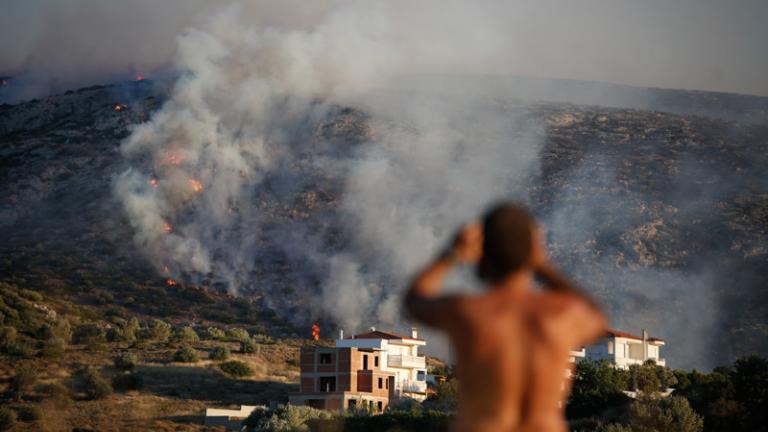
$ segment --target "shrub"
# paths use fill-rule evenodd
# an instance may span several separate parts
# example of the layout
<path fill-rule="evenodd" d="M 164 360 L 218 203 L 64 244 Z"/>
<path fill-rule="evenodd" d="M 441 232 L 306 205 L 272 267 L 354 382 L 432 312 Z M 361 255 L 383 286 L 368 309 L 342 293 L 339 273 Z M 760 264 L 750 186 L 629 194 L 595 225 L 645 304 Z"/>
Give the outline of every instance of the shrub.
<path fill-rule="evenodd" d="M 63 339 L 56 337 L 47 340 L 42 343 L 42 347 L 40 353 L 41 356 L 51 358 L 56 358 L 61 357 L 64 353 L 66 349 L 66 343 Z"/>
<path fill-rule="evenodd" d="M 77 344 L 87 344 L 87 345 L 103 343 L 105 340 L 105 331 L 101 327 L 94 323 L 88 323 L 80 325 L 76 328 L 73 334 L 73 342 Z"/>
<path fill-rule="evenodd" d="M 239 328 L 228 328 L 226 331 L 226 338 L 230 340 L 239 341 L 249 340 L 250 336 L 246 329 Z"/>
<path fill-rule="evenodd" d="M 16 421 L 16 413 L 8 407 L 0 407 L 0 431 L 5 431 L 11 429 L 15 425 Z"/>
<path fill-rule="evenodd" d="M 117 319 L 115 321 L 115 325 L 108 330 L 107 335 L 107 340 L 111 342 L 125 342 L 132 343 L 136 342 L 138 333 L 140 326 L 137 318 L 133 317 L 129 320 Z M 151 338 L 151 332 L 147 328 L 145 340 Z"/>
<path fill-rule="evenodd" d="M 171 334 L 171 325 L 161 320 L 156 319 L 151 322 L 149 326 L 150 337 L 152 340 L 160 343 L 167 342 Z"/>
<path fill-rule="evenodd" d="M 112 394 L 113 390 L 109 383 L 103 379 L 96 369 L 92 368 L 88 368 L 85 372 L 83 378 L 83 389 L 89 399 L 102 399 Z"/>
<path fill-rule="evenodd" d="M 35 337 L 40 340 L 47 340 L 53 337 L 53 332 L 52 328 L 49 324 L 45 323 L 44 323 L 37 329 L 35 333 Z"/>
<path fill-rule="evenodd" d="M 24 393 L 30 390 L 37 380 L 38 374 L 37 370 L 29 366 L 22 366 L 17 369 L 16 375 L 11 379 L 11 393 L 15 400 L 21 400 Z"/>
<path fill-rule="evenodd" d="M 201 332 L 201 336 L 205 339 L 210 340 L 221 340 L 225 339 L 226 335 L 224 330 L 214 327 L 209 327 Z"/>
<path fill-rule="evenodd" d="M 143 386 L 144 381 L 142 376 L 135 373 L 122 373 L 113 377 L 112 381 L 112 385 L 114 389 L 121 391 L 140 390 Z"/>
<path fill-rule="evenodd" d="M 16 342 L 17 336 L 17 332 L 15 328 L 9 326 L 0 327 L 0 347 L 5 348 L 11 345 Z"/>
<path fill-rule="evenodd" d="M 249 376 L 253 374 L 253 370 L 245 363 L 240 361 L 232 360 L 233 361 L 228 361 L 219 365 L 220 369 L 227 374 L 236 377 L 240 377 Z"/>
<path fill-rule="evenodd" d="M 258 343 L 263 344 L 274 344 L 275 342 L 270 336 L 263 334 L 254 334 L 252 340 Z"/>
<path fill-rule="evenodd" d="M 30 290 L 26 289 L 22 289 L 19 293 L 22 297 L 35 302 L 39 302 L 43 300 L 43 298 L 41 294 L 37 292 Z"/>
<path fill-rule="evenodd" d="M 217 346 L 212 349 L 209 355 L 209 359 L 214 360 L 227 360 L 230 356 L 230 350 L 226 347 L 221 347 Z"/>
<path fill-rule="evenodd" d="M 23 406 L 18 406 L 15 410 L 19 419 L 23 421 L 30 422 L 37 421 L 42 418 L 42 413 L 39 407 L 34 405 L 25 405 Z"/>
<path fill-rule="evenodd" d="M 174 331 L 173 336 L 173 340 L 176 342 L 188 343 L 192 343 L 199 342 L 200 338 L 193 328 L 186 326 L 188 327 L 179 328 Z"/>
<path fill-rule="evenodd" d="M 173 357 L 173 361 L 178 362 L 189 363 L 193 363 L 199 361 L 198 353 L 192 348 L 188 346 L 185 346 L 180 349 L 174 353 Z"/>
<path fill-rule="evenodd" d="M 283 405 L 272 411 L 261 409 L 254 410 L 248 418 L 243 421 L 243 425 L 261 431 L 278 431 L 282 432 L 299 431 L 305 431 L 309 430 L 308 423 L 319 420 L 329 420 L 333 416 L 330 412 L 306 406 L 295 405 Z"/>
<path fill-rule="evenodd" d="M 52 383 L 46 388 L 47 397 L 52 400 L 55 406 L 60 409 L 65 409 L 72 405 L 72 401 L 70 389 L 60 383 Z"/>
<path fill-rule="evenodd" d="M 71 326 L 68 320 L 63 318 L 56 321 L 52 328 L 52 332 L 54 337 L 60 338 L 66 342 L 70 342 L 72 337 L 72 333 Z"/>
<path fill-rule="evenodd" d="M 255 343 L 251 340 L 250 339 L 248 340 L 244 340 L 240 342 L 240 352 L 243 353 L 255 353 L 257 348 Z"/>
<path fill-rule="evenodd" d="M 138 360 L 135 354 L 129 353 L 121 353 L 114 358 L 114 366 L 118 369 L 122 370 L 127 371 L 134 369 Z"/>

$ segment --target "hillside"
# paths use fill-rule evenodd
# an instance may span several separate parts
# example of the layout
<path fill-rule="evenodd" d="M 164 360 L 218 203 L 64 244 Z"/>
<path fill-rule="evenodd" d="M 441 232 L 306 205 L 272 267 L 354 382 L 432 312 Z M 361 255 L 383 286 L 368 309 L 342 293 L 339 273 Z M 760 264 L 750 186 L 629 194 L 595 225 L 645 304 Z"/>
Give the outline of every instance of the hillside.
<path fill-rule="evenodd" d="M 708 367 L 746 353 L 768 353 L 768 297 L 764 268 L 768 254 L 768 196 L 764 171 L 768 133 L 765 125 L 653 111 L 555 103 L 531 103 L 513 99 L 492 100 L 491 105 L 541 126 L 533 132 L 543 141 L 538 170 L 528 179 L 529 203 L 548 225 L 554 258 L 607 304 L 615 325 L 635 331 L 641 326 L 668 340 L 667 356 L 673 365 Z M 337 107 L 300 131 L 313 145 L 287 170 L 266 179 L 253 196 L 267 227 L 255 260 L 252 290 L 233 298 L 216 278 L 181 273 L 174 285 L 137 251 L 130 224 L 112 193 L 112 181 L 125 167 L 118 147 L 134 125 L 148 119 L 167 97 L 167 85 L 145 81 L 82 89 L 49 98 L 0 107 L 0 195 L 4 197 L 0 207 L 0 280 L 75 304 L 88 305 L 101 312 L 163 318 L 175 323 L 222 323 L 247 326 L 275 337 L 294 337 L 303 333 L 315 312 L 310 312 L 317 291 L 315 274 L 297 276 L 289 270 L 297 266 L 276 243 L 281 237 L 268 232 L 300 225 L 319 234 L 329 249 L 342 250 L 353 240 L 342 222 L 344 171 L 324 171 L 309 162 L 341 146 L 363 146 L 376 132 L 376 120 L 357 110 Z M 326 315 L 324 329 L 335 325 Z"/>

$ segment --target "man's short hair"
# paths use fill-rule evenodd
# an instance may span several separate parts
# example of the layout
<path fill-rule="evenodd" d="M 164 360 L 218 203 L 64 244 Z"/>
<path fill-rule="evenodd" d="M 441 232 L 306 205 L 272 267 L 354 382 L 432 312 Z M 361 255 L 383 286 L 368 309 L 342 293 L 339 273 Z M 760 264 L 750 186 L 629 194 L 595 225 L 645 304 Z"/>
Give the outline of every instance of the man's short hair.
<path fill-rule="evenodd" d="M 493 283 L 518 270 L 525 264 L 529 257 L 533 240 L 532 235 L 535 224 L 535 220 L 525 208 L 519 205 L 510 203 L 502 203 L 494 206 L 486 213 L 483 219 L 483 254 L 477 266 L 477 275 L 482 280 Z"/>

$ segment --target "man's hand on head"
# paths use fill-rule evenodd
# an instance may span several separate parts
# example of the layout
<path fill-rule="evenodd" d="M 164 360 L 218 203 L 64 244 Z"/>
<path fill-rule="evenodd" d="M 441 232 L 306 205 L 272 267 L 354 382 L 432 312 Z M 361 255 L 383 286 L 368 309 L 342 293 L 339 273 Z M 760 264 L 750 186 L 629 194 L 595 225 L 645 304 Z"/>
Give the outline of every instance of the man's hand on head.
<path fill-rule="evenodd" d="M 455 237 L 453 244 L 449 250 L 445 255 L 453 260 L 471 264 L 478 262 L 482 256 L 483 238 L 482 226 L 477 223 L 472 223 L 466 225 L 460 229 Z"/>

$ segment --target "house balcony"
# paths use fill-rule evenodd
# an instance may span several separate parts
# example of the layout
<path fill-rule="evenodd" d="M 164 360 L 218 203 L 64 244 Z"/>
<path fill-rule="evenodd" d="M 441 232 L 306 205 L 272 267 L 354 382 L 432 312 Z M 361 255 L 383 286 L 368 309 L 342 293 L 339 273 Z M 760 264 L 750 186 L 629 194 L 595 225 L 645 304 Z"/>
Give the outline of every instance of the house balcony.
<path fill-rule="evenodd" d="M 644 362 L 648 360 L 653 360 L 657 365 L 662 367 L 666 366 L 666 359 L 662 358 L 656 358 L 650 357 L 646 360 L 641 359 L 643 358 L 623 357 L 625 358 L 616 358 L 616 364 L 622 364 L 626 366 L 633 365 L 633 364 L 640 365 L 644 364 Z"/>
<path fill-rule="evenodd" d="M 388 355 L 388 367 L 411 368 L 417 368 L 426 369 L 426 364 L 425 357 L 420 356 L 404 355 Z"/>

